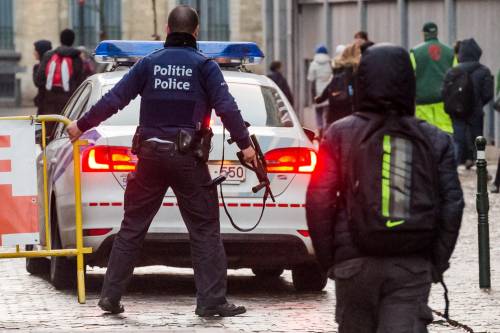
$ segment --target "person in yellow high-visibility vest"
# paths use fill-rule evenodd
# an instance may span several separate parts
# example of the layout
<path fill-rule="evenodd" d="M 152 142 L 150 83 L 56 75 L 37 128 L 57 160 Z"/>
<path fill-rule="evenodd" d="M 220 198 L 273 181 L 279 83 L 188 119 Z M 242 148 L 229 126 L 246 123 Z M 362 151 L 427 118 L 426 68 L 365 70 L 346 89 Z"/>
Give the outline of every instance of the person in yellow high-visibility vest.
<path fill-rule="evenodd" d="M 416 117 L 424 120 L 448 133 L 453 133 L 453 128 L 451 119 L 444 109 L 444 105 L 441 95 L 441 87 L 446 73 L 453 65 L 455 56 L 452 49 L 438 40 L 438 28 L 436 24 L 432 22 L 428 22 L 423 26 L 424 42 L 411 49 L 410 54 L 413 67 L 415 71 L 417 88 L 416 93 Z"/>

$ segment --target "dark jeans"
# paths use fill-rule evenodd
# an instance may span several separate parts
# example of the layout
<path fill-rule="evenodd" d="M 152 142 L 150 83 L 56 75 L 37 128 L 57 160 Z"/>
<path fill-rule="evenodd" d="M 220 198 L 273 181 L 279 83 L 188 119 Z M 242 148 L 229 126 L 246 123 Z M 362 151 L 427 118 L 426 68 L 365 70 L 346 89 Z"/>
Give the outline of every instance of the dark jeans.
<path fill-rule="evenodd" d="M 179 154 L 172 145 L 162 150 L 141 147 L 136 173 L 130 173 L 125 193 L 125 213 L 121 228 L 114 240 L 102 291 L 102 297 L 108 297 L 114 300 L 119 300 L 125 291 L 132 274 L 150 224 L 161 206 L 167 189 L 171 186 L 176 196 L 180 211 L 189 233 L 195 282 L 197 290 L 197 305 L 202 306 L 215 306 L 226 302 L 226 294 L 227 262 L 220 234 L 219 214 L 217 190 L 214 186 L 206 186 L 211 179 L 206 163 L 199 162 L 192 154 Z"/>
<path fill-rule="evenodd" d="M 432 313 L 427 304 L 432 281 L 431 272 L 431 262 L 419 257 L 408 257 L 380 258 L 365 257 L 345 261 L 334 266 L 334 272 L 336 288 L 336 320 L 339 325 L 339 333 L 426 333 L 428 324 L 432 322 Z"/>
<path fill-rule="evenodd" d="M 484 115 L 482 111 L 474 113 L 468 120 L 453 118 L 452 120 L 454 133 L 453 134 L 455 145 L 455 151 L 457 163 L 462 164 L 467 160 L 475 160 L 475 140 L 477 136 L 482 136 L 483 132 L 484 122 L 483 123 Z"/>

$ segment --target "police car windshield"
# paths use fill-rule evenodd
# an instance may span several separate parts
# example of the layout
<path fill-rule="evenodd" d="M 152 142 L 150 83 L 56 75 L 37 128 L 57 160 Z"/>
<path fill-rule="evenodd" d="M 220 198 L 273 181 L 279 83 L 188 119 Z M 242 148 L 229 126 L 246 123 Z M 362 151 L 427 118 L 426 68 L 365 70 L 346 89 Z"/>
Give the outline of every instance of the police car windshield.
<path fill-rule="evenodd" d="M 271 127 L 293 127 L 293 123 L 288 110 L 285 104 L 277 90 L 271 87 L 261 86 L 253 84 L 232 83 L 228 83 L 229 90 L 234 97 L 240 109 L 245 120 L 249 122 L 252 126 Z M 137 97 L 126 107 L 115 115 L 104 122 L 103 125 L 120 126 L 137 126 L 139 119 L 140 97 Z M 212 117 L 214 125 L 221 125 L 220 119 L 213 113 Z M 113 85 L 105 85 L 102 92 L 103 95 L 113 87 Z"/>

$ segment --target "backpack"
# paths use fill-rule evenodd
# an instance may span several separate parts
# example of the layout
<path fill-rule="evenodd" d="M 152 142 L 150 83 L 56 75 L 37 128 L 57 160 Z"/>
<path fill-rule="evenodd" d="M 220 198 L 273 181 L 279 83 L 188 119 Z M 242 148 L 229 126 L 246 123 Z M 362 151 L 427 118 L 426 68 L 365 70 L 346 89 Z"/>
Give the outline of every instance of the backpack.
<path fill-rule="evenodd" d="M 352 73 L 348 70 L 344 70 L 344 71 L 334 74 L 330 88 L 330 94 L 329 103 L 335 106 L 344 106 L 347 104 L 352 103 L 354 90 L 352 77 Z"/>
<path fill-rule="evenodd" d="M 444 102 L 445 111 L 451 116 L 457 118 L 466 118 L 474 112 L 475 100 L 474 86 L 471 77 L 472 71 L 470 72 L 460 66 L 451 69 L 446 73 L 442 89 L 442 98 Z"/>
<path fill-rule="evenodd" d="M 438 218 L 438 187 L 437 164 L 431 154 L 433 148 L 418 124 L 422 121 L 414 117 L 393 115 L 385 116 L 375 114 L 355 113 L 355 115 L 369 120 L 353 144 L 348 161 L 350 167 L 347 176 L 344 196 L 348 215 L 350 232 L 355 245 L 363 252 L 371 256 L 391 256 L 418 253 L 429 250 L 436 231 Z"/>
<path fill-rule="evenodd" d="M 50 58 L 47 63 L 45 70 L 46 78 L 46 90 L 51 92 L 54 87 L 62 88 L 66 92 L 70 92 L 70 79 L 73 74 L 73 58 L 66 56 L 62 56 L 56 53 L 54 53 Z"/>

